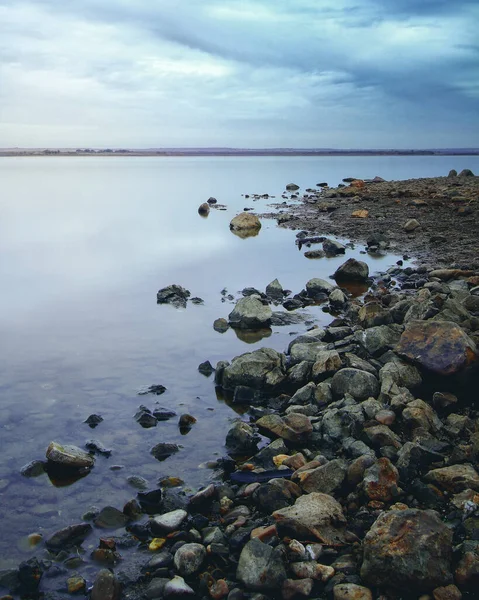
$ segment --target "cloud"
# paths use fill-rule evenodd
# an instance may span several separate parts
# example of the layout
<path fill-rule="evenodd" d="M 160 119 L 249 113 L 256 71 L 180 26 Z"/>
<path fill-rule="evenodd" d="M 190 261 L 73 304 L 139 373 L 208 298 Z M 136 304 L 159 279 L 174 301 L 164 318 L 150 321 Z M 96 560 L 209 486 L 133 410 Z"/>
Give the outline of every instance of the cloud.
<path fill-rule="evenodd" d="M 384 0 L 326 0 L 320 3 L 312 0 L 183 0 L 180 10 L 165 0 L 88 0 L 72 3 L 56 0 L 0 0 L 0 137 L 3 146 L 75 146 L 80 145 L 175 146 L 313 146 L 317 147 L 468 146 L 477 145 L 479 80 L 477 32 L 479 9 L 473 1 Z"/>

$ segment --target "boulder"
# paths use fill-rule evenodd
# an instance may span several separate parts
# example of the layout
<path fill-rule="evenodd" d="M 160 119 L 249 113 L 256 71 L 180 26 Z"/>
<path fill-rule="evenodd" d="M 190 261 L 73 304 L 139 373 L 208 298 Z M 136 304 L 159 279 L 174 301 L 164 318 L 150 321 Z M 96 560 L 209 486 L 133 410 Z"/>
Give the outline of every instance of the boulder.
<path fill-rule="evenodd" d="M 324 293 L 328 294 L 334 290 L 335 286 L 329 282 L 323 279 L 317 278 L 313 278 L 306 283 L 306 290 L 309 297 L 315 298 L 319 295 Z"/>
<path fill-rule="evenodd" d="M 459 174 L 458 176 L 461 177 L 474 177 L 474 173 L 469 169 L 463 169 Z"/>
<path fill-rule="evenodd" d="M 365 281 L 369 276 L 369 267 L 365 262 L 350 258 L 337 269 L 333 276 L 336 280 L 343 281 Z"/>
<path fill-rule="evenodd" d="M 380 391 L 378 379 L 371 373 L 357 369 L 349 368 L 344 368 L 335 373 L 331 382 L 331 387 L 333 394 L 337 397 L 342 397 L 346 394 L 350 394 L 354 398 L 359 401 L 365 400 L 370 397 L 377 397 Z"/>
<path fill-rule="evenodd" d="M 272 391 L 277 388 L 286 379 L 285 356 L 272 349 L 266 348 L 262 348 L 255 351 L 246 353 L 234 358 L 230 364 L 224 368 L 222 376 L 222 386 L 226 389 L 234 390 L 238 386 L 246 386 L 257 390 Z"/>
<path fill-rule="evenodd" d="M 236 576 L 249 590 L 265 591 L 268 593 L 272 590 L 279 590 L 287 577 L 285 568 L 280 550 L 263 543 L 258 539 L 252 539 L 244 546 L 239 559 Z"/>
<path fill-rule="evenodd" d="M 272 311 L 268 304 L 264 304 L 259 296 L 253 295 L 241 298 L 237 303 L 235 307 L 228 317 L 229 323 L 232 327 L 242 329 L 259 329 L 268 327 L 271 323 Z"/>
<path fill-rule="evenodd" d="M 327 239 L 322 242 L 323 251 L 328 255 L 333 256 L 340 254 L 344 254 L 346 250 L 344 245 L 334 240 Z"/>
<path fill-rule="evenodd" d="M 58 551 L 68 549 L 72 547 L 81 545 L 86 538 L 93 530 L 91 525 L 87 523 L 80 523 L 82 524 L 71 525 L 56 532 L 46 541 L 46 545 L 49 550 Z"/>
<path fill-rule="evenodd" d="M 447 321 L 413 321 L 407 324 L 395 351 L 401 356 L 427 370 L 440 375 L 454 375 L 478 359 L 477 348 L 473 341 L 458 324 Z"/>
<path fill-rule="evenodd" d="M 72 445 L 62 445 L 56 442 L 52 441 L 49 445 L 46 452 L 46 458 L 51 462 L 61 467 L 74 469 L 91 468 L 94 463 L 94 458 L 89 454 L 77 447 Z"/>
<path fill-rule="evenodd" d="M 301 540 L 315 540 L 328 545 L 336 545 L 344 543 L 344 537 L 346 520 L 343 514 L 341 506 L 332 496 L 326 494 L 313 492 L 298 498 L 293 506 L 276 511 L 273 514 L 280 537 L 287 536 Z"/>
<path fill-rule="evenodd" d="M 277 278 L 267 285 L 265 290 L 267 297 L 277 302 L 281 302 L 284 296 L 284 292 L 283 288 Z"/>
<path fill-rule="evenodd" d="M 451 178 L 456 177 L 459 175 L 455 169 L 451 169 L 449 172 L 447 177 Z"/>
<path fill-rule="evenodd" d="M 404 591 L 430 591 L 436 587 L 449 584 L 452 579 L 451 569 L 452 547 L 452 530 L 443 523 L 436 512 L 427 510 L 407 509 L 405 510 L 391 510 L 380 515 L 364 538 L 363 546 L 364 552 L 361 570 L 361 577 L 369 585 L 400 589 Z"/>
<path fill-rule="evenodd" d="M 261 223 L 258 217 L 248 212 L 243 212 L 233 218 L 230 223 L 230 230 L 234 231 L 251 230 L 259 230 L 261 227 Z"/>

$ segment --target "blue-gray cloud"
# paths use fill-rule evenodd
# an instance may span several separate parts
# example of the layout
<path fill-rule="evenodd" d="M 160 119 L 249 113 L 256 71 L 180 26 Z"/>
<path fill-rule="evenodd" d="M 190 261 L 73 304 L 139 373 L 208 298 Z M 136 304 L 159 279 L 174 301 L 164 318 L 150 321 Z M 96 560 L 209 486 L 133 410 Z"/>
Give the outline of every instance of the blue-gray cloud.
<path fill-rule="evenodd" d="M 176 145 L 389 147 L 398 146 L 477 146 L 479 85 L 477 29 L 479 10 L 475 1 L 411 0 L 257 0 L 182 0 L 180 8 L 165 0 L 84 0 L 80 3 L 57 0 L 0 0 L 0 100 L 2 145 Z"/>

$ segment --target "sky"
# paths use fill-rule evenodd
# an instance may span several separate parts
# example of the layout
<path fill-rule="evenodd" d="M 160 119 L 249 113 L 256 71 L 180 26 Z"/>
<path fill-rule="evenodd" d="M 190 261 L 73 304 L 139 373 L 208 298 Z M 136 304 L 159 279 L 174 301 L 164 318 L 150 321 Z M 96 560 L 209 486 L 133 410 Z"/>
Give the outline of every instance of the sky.
<path fill-rule="evenodd" d="M 153 148 L 164 147 L 311 148 L 442 148 L 479 147 L 479 1 L 469 0 L 177 0 L 0 0 L 0 147 L 72 147 Z"/>

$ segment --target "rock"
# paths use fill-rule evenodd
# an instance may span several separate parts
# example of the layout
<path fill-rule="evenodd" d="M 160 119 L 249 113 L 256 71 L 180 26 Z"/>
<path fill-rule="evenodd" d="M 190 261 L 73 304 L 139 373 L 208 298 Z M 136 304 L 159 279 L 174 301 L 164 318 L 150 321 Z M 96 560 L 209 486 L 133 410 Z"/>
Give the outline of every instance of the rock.
<path fill-rule="evenodd" d="M 312 432 L 312 428 L 310 420 L 307 416 L 297 413 L 289 413 L 284 419 L 276 414 L 265 415 L 256 422 L 257 426 L 270 432 L 277 436 L 294 443 L 299 443 L 305 440 Z"/>
<path fill-rule="evenodd" d="M 248 212 L 243 212 L 233 218 L 230 223 L 230 230 L 234 231 L 251 230 L 259 230 L 261 227 L 261 223 L 258 217 Z"/>
<path fill-rule="evenodd" d="M 461 177 L 474 177 L 474 173 L 469 169 L 463 169 L 459 174 L 458 176 Z"/>
<path fill-rule="evenodd" d="M 366 495 L 370 500 L 384 502 L 389 502 L 399 494 L 398 482 L 399 480 L 399 475 L 398 471 L 388 458 L 383 457 L 365 471 L 363 483 L 363 488 Z"/>
<path fill-rule="evenodd" d="M 373 600 L 373 596 L 371 590 L 363 586 L 351 583 L 336 584 L 333 589 L 333 596 L 334 600 Z"/>
<path fill-rule="evenodd" d="M 228 316 L 229 323 L 233 328 L 248 329 L 261 329 L 269 326 L 271 321 L 272 311 L 269 305 L 263 303 L 259 296 L 253 295 L 239 299 L 233 311 Z"/>
<path fill-rule="evenodd" d="M 337 241 L 327 239 L 323 241 L 322 246 L 324 251 L 327 255 L 334 256 L 340 254 L 344 254 L 346 250 L 345 246 Z"/>
<path fill-rule="evenodd" d="M 329 302 L 331 306 L 334 310 L 338 310 L 344 307 L 347 302 L 347 297 L 343 291 L 336 287 L 329 295 Z"/>
<path fill-rule="evenodd" d="M 135 420 L 144 428 L 149 428 L 157 426 L 158 421 L 156 417 L 151 413 L 150 409 L 149 409 L 143 405 L 140 405 L 138 410 L 134 416 Z"/>
<path fill-rule="evenodd" d="M 16 590 L 21 598 L 39 598 L 38 588 L 45 569 L 44 564 L 35 557 L 21 563 L 18 568 L 17 575 L 18 587 Z M 7 580 L 14 581 L 14 579 L 7 575 Z"/>
<path fill-rule="evenodd" d="M 300 189 L 298 185 L 294 183 L 290 183 L 286 185 L 286 190 L 291 191 L 296 191 L 299 189 Z"/>
<path fill-rule="evenodd" d="M 46 458 L 51 462 L 61 467 L 74 469 L 91 468 L 94 464 L 94 458 L 89 454 L 77 447 L 72 445 L 60 445 L 59 443 L 52 441 L 48 447 L 46 453 Z"/>
<path fill-rule="evenodd" d="M 147 480 L 140 476 L 136 476 L 135 475 L 127 477 L 127 482 L 133 487 L 139 490 L 144 490 L 148 489 L 149 485 Z"/>
<path fill-rule="evenodd" d="M 208 215 L 210 211 L 210 207 L 209 203 L 205 202 L 200 205 L 198 209 L 198 213 L 203 216 L 207 216 Z"/>
<path fill-rule="evenodd" d="M 337 269 L 333 276 L 337 281 L 365 281 L 369 276 L 369 268 L 367 264 L 362 261 L 359 261 L 353 258 L 350 258 Z"/>
<path fill-rule="evenodd" d="M 94 522 L 97 527 L 109 529 L 115 529 L 120 528 L 125 526 L 128 520 L 125 514 L 115 508 L 111 506 L 107 506 L 102 509 L 99 514 L 96 518 Z"/>
<path fill-rule="evenodd" d="M 230 590 L 228 584 L 225 579 L 218 579 L 213 583 L 209 589 L 209 594 L 213 600 L 220 600 L 228 595 Z"/>
<path fill-rule="evenodd" d="M 163 591 L 165 598 L 171 598 L 180 597 L 180 598 L 191 595 L 191 596 L 195 595 L 194 590 L 187 584 L 183 578 L 184 577 L 176 576 L 168 582 L 165 586 Z"/>
<path fill-rule="evenodd" d="M 179 447 L 177 444 L 160 442 L 160 443 L 154 446 L 150 451 L 150 452 L 156 459 L 160 461 L 164 460 L 173 454 L 179 451 Z"/>
<path fill-rule="evenodd" d="M 370 441 L 373 446 L 378 448 L 386 446 L 390 446 L 399 449 L 401 446 L 401 441 L 399 437 L 391 430 L 385 425 L 374 425 L 365 429 L 364 432 L 366 436 Z"/>
<path fill-rule="evenodd" d="M 477 589 L 477 585 L 479 581 L 479 553 L 471 551 L 466 551 L 459 562 L 455 572 L 455 580 L 461 587 L 463 586 L 468 588 Z"/>
<path fill-rule="evenodd" d="M 479 492 L 479 475 L 471 464 L 460 464 L 431 470 L 425 475 L 424 480 L 450 492 L 457 493 L 467 489 L 472 489 Z"/>
<path fill-rule="evenodd" d="M 213 327 L 217 332 L 221 333 L 225 333 L 229 328 L 229 324 L 227 320 L 223 318 L 219 318 L 214 321 L 213 326 Z"/>
<path fill-rule="evenodd" d="M 438 433 L 443 426 L 440 420 L 432 407 L 420 399 L 416 399 L 409 403 L 403 411 L 402 416 L 404 423 L 412 430 L 419 428 L 429 432 Z"/>
<path fill-rule="evenodd" d="M 274 512 L 273 517 L 276 522 L 279 535 L 292 537 L 301 540 L 308 540 L 315 539 L 322 543 L 330 545 L 342 544 L 344 540 L 344 527 L 346 523 L 341 506 L 334 498 L 326 494 L 313 492 L 298 498 L 294 505 Z"/>
<path fill-rule="evenodd" d="M 419 386 L 422 382 L 422 378 L 417 368 L 412 365 L 410 365 L 399 359 L 388 362 L 384 367 L 382 367 L 379 373 L 379 378 L 381 385 L 381 393 L 387 395 L 399 394 L 399 387 L 404 387 L 411 390 Z"/>
<path fill-rule="evenodd" d="M 217 204 L 217 199 L 213 197 L 210 197 L 207 201 L 208 204 L 211 205 Z"/>
<path fill-rule="evenodd" d="M 378 379 L 372 374 L 368 372 L 351 368 L 344 368 L 335 373 L 331 382 L 331 387 L 333 394 L 337 397 L 342 397 L 346 394 L 350 394 L 354 398 L 359 401 L 365 400 L 370 397 L 377 397 L 380 391 Z"/>
<path fill-rule="evenodd" d="M 322 258 L 326 256 L 326 253 L 322 250 L 310 250 L 305 252 L 304 251 L 304 256 L 309 259 L 318 259 Z"/>
<path fill-rule="evenodd" d="M 274 391 L 286 379 L 285 356 L 272 349 L 266 348 L 262 348 L 252 352 L 246 353 L 234 358 L 230 364 L 224 368 L 222 379 L 222 387 L 233 390 L 238 386 L 246 386 L 255 389 L 267 391 Z"/>
<path fill-rule="evenodd" d="M 313 585 L 314 583 L 312 579 L 307 578 L 298 580 L 287 579 L 283 582 L 282 589 L 282 600 L 291 600 L 299 596 L 303 596 L 309 598 L 312 591 Z"/>
<path fill-rule="evenodd" d="M 45 473 L 45 466 L 46 466 L 44 462 L 39 460 L 34 460 L 24 465 L 20 470 L 20 474 L 25 477 L 36 477 Z"/>
<path fill-rule="evenodd" d="M 440 375 L 454 375 L 477 360 L 478 356 L 475 344 L 462 328 L 456 324 L 448 321 L 414 321 L 407 324 L 395 352 L 423 368 Z"/>
<path fill-rule="evenodd" d="M 180 432 L 184 434 L 188 432 L 197 421 L 197 419 L 191 415 L 186 413 L 180 416 L 178 424 L 180 431 Z"/>
<path fill-rule="evenodd" d="M 74 525 L 72 525 L 62 529 L 53 534 L 46 542 L 46 545 L 49 550 L 58 551 L 70 548 L 74 546 L 80 546 L 92 531 L 92 525 L 85 523 Z"/>
<path fill-rule="evenodd" d="M 315 492 L 332 495 L 340 489 L 346 477 L 347 471 L 347 463 L 339 459 L 328 461 L 326 464 L 313 469 L 303 470 L 294 476 L 303 490 L 308 493 Z"/>
<path fill-rule="evenodd" d="M 207 377 L 209 377 L 215 370 L 213 366 L 211 364 L 209 360 L 207 360 L 199 365 L 198 367 L 198 371 L 203 375 Z"/>
<path fill-rule="evenodd" d="M 316 298 L 322 294 L 328 294 L 333 291 L 334 285 L 327 281 L 323 279 L 317 278 L 313 278 L 306 283 L 306 289 L 307 293 L 310 298 Z"/>
<path fill-rule="evenodd" d="M 364 553 L 361 571 L 361 578 L 370 585 L 413 591 L 427 591 L 439 586 L 446 585 L 451 582 L 452 532 L 440 519 L 434 511 L 414 509 L 392 510 L 380 515 L 366 535 L 363 543 Z"/>
<path fill-rule="evenodd" d="M 420 227 L 420 223 L 415 219 L 411 219 L 407 220 L 403 227 L 404 230 L 409 233 L 415 230 L 419 227 Z"/>
<path fill-rule="evenodd" d="M 187 301 L 191 294 L 188 290 L 176 284 L 174 284 L 161 289 L 157 293 L 157 304 L 171 304 L 177 308 L 181 307 L 185 309 Z"/>
<path fill-rule="evenodd" d="M 73 594 L 85 591 L 86 585 L 86 580 L 82 577 L 77 575 L 73 575 L 67 579 L 67 589 L 69 594 Z"/>
<path fill-rule="evenodd" d="M 187 543 L 179 548 L 174 555 L 174 565 L 181 575 L 185 576 L 189 576 L 199 571 L 206 557 L 206 549 L 202 544 L 194 543 Z"/>
<path fill-rule="evenodd" d="M 112 450 L 107 448 L 98 440 L 90 439 L 85 442 L 85 446 L 90 453 L 94 453 L 108 457 L 112 455 Z"/>
<path fill-rule="evenodd" d="M 239 559 L 236 576 L 249 590 L 265 591 L 269 593 L 272 590 L 276 590 L 280 588 L 287 577 L 281 553 L 278 549 L 274 549 L 270 546 L 263 543 L 257 539 L 252 539 L 244 546 Z"/>
<path fill-rule="evenodd" d="M 267 297 L 273 299 L 274 301 L 281 302 L 284 296 L 284 292 L 283 288 L 278 280 L 279 279 L 275 279 L 266 286 L 265 292 Z"/>
<path fill-rule="evenodd" d="M 339 354 L 336 350 L 327 350 L 329 351 L 318 352 L 316 356 L 316 360 L 311 369 L 311 374 L 314 382 L 317 383 L 324 379 L 329 375 L 339 370 L 342 366 L 342 361 Z"/>
<path fill-rule="evenodd" d="M 369 211 L 366 209 L 360 209 L 352 212 L 351 215 L 352 218 L 356 218 L 363 219 L 368 218 L 369 214 Z"/>
<path fill-rule="evenodd" d="M 379 356 L 388 350 L 394 348 L 398 342 L 401 334 L 394 328 L 398 326 L 379 325 L 379 326 L 371 327 L 362 332 L 360 332 L 358 337 L 361 344 L 368 353 L 373 356 Z"/>
<path fill-rule="evenodd" d="M 186 518 L 188 513 L 185 510 L 177 509 L 152 518 L 150 522 L 150 526 L 152 531 L 155 535 L 159 535 L 177 530 Z"/>
<path fill-rule="evenodd" d="M 439 587 L 433 590 L 433 594 L 434 600 L 462 600 L 462 594 L 456 586 L 452 584 L 444 587 Z"/>
<path fill-rule="evenodd" d="M 94 428 L 98 425 L 103 421 L 103 418 L 99 415 L 95 414 L 91 414 L 84 422 L 84 423 L 88 424 L 90 428 Z"/>
<path fill-rule="evenodd" d="M 234 454 L 249 453 L 253 453 L 257 451 L 257 445 L 261 438 L 254 431 L 250 425 L 242 421 L 237 421 L 227 433 L 225 444 L 229 451 Z"/>
<path fill-rule="evenodd" d="M 457 177 L 458 175 L 457 171 L 455 169 L 451 169 L 448 174 L 449 179 L 450 178 Z"/>

